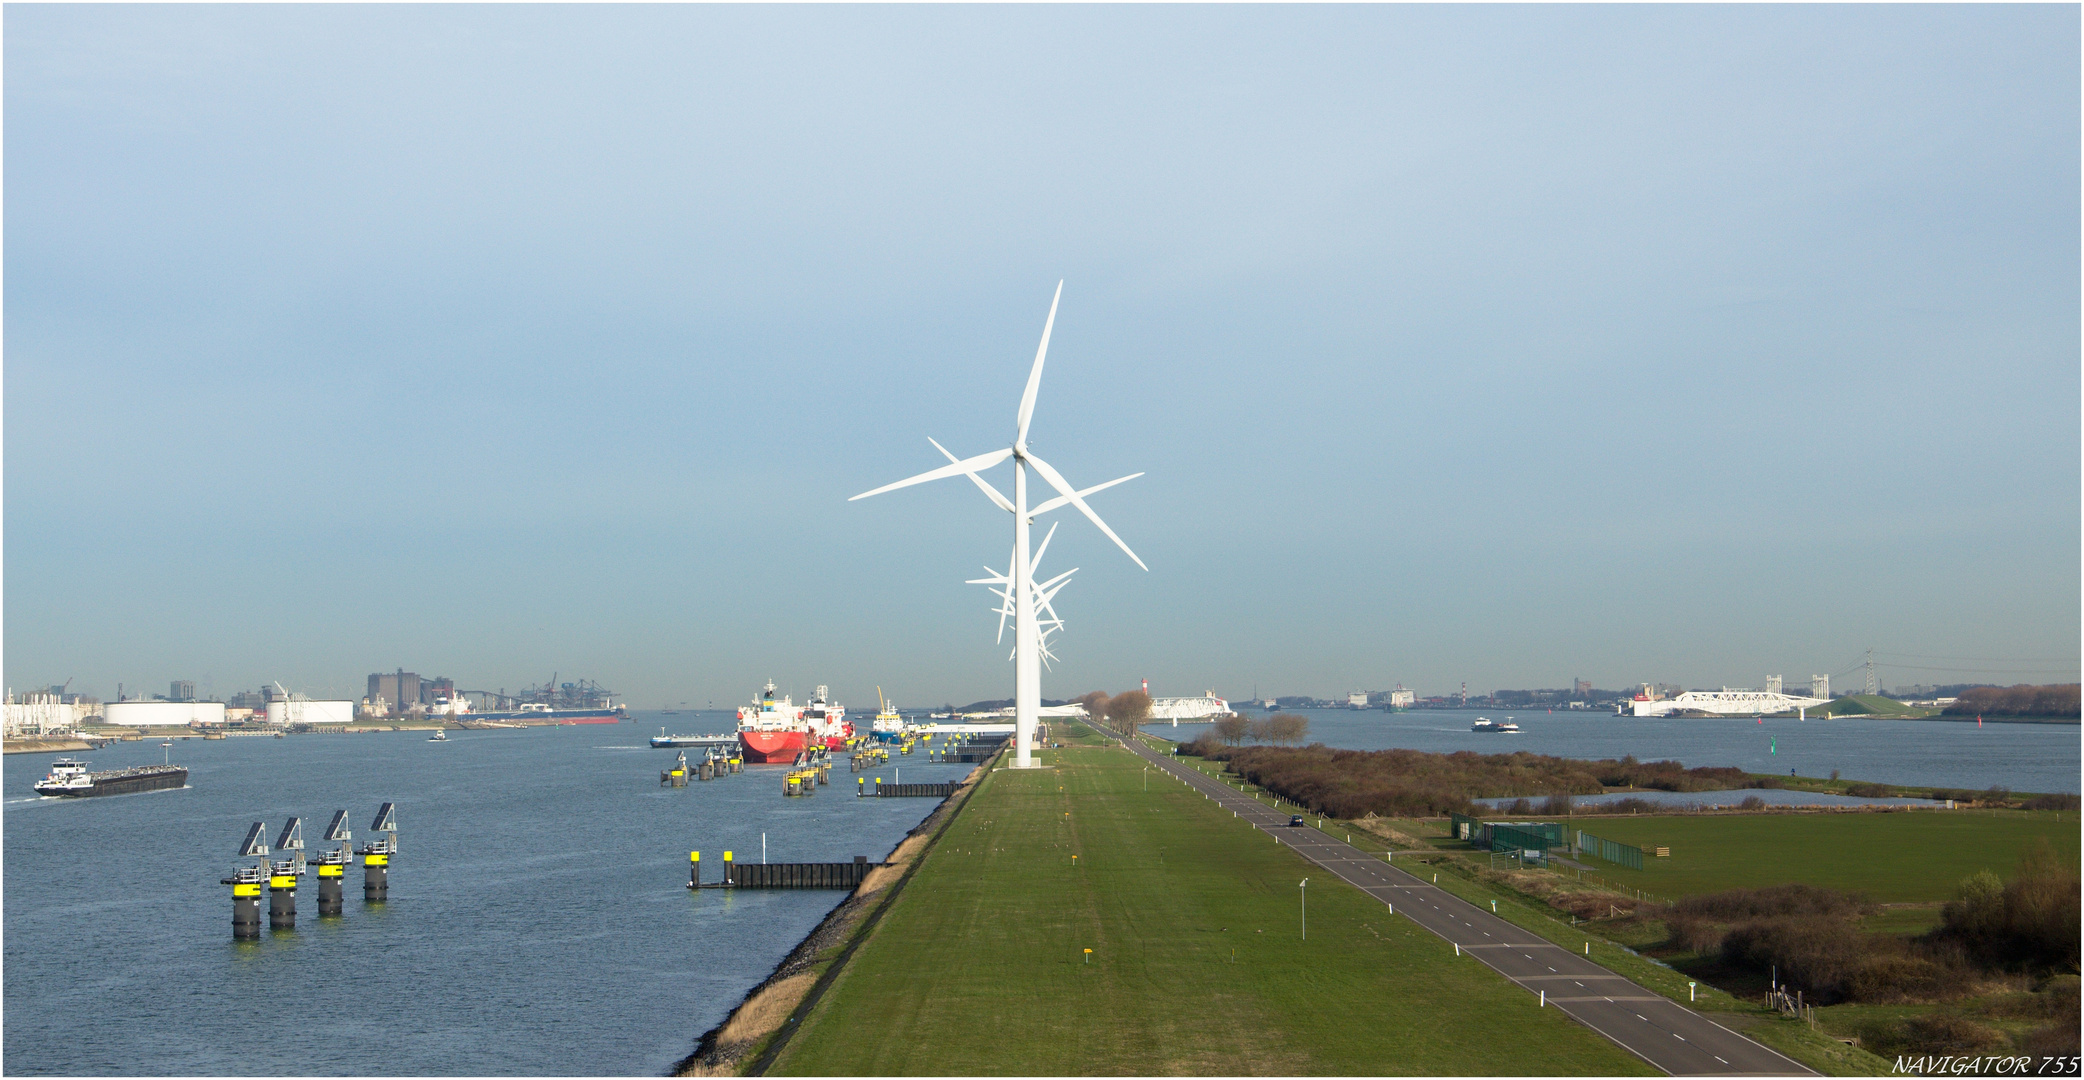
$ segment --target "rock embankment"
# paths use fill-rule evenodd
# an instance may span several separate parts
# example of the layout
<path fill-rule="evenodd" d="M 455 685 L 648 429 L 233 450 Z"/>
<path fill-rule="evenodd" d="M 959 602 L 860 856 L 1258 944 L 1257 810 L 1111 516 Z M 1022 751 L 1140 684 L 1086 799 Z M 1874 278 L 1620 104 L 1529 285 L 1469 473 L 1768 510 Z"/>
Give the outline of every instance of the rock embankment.
<path fill-rule="evenodd" d="M 0 743 L 0 749 L 6 754 L 87 751 L 93 748 L 87 742 L 76 738 L 52 738 L 29 737 L 25 738 L 9 738 Z"/>

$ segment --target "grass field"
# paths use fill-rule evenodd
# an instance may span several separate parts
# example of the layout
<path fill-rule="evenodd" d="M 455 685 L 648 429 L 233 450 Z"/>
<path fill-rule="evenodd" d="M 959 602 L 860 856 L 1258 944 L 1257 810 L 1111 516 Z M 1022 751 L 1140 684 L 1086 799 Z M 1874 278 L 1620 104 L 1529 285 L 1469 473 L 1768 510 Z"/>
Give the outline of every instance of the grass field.
<path fill-rule="evenodd" d="M 1793 882 L 1864 892 L 1876 902 L 1934 902 L 1951 898 L 1959 881 L 1984 868 L 2008 879 L 2031 839 L 2044 836 L 2074 866 L 2084 830 L 2075 812 L 1933 811 L 1874 814 L 1689 815 L 1585 818 L 1574 822 L 1577 829 L 1646 850 L 1644 871 L 1632 871 L 1587 855 L 1580 859 L 1612 882 L 1669 897 Z M 1669 859 L 1647 856 L 1657 845 L 1671 848 Z"/>
<path fill-rule="evenodd" d="M 957 1074 L 1645 1074 L 1644 1063 L 1526 994 L 1352 888 L 1322 874 L 1185 787 L 1117 749 L 1075 746 L 1042 754 L 1053 770 L 991 773 L 769 1071 L 790 1074 L 937 1075 Z M 1307 941 L 1301 933 L 1300 879 L 1310 875 Z"/>

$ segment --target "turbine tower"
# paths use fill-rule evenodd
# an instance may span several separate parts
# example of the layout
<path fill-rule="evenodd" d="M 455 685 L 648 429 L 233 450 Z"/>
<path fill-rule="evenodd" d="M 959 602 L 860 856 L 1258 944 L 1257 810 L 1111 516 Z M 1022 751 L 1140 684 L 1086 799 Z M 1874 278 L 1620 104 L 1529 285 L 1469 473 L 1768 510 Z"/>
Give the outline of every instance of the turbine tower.
<path fill-rule="evenodd" d="M 1011 446 L 960 460 L 934 440 L 928 440 L 951 464 L 851 497 L 851 501 L 926 482 L 960 475 L 967 476 L 993 503 L 1014 516 L 1014 544 L 1008 585 L 1016 638 L 1014 653 L 1016 674 L 1015 715 L 1016 768 L 1033 768 L 1032 743 L 1039 707 L 1042 633 L 1036 612 L 1055 594 L 1040 595 L 1032 578 L 1036 559 L 1030 555 L 1030 527 L 1037 516 L 1069 505 L 1075 507 L 1144 570 L 1149 569 L 1085 502 L 1085 497 L 1144 474 L 1140 472 L 1082 490 L 1075 489 L 1051 466 L 1028 449 L 1027 438 L 1062 286 L 1060 281 L 1051 305 L 1031 372 L 1018 408 L 1015 437 Z M 1009 459 L 1014 463 L 1014 496 L 1010 500 L 978 474 Z M 1030 469 L 1059 494 L 1031 508 L 1027 498 L 1027 474 Z"/>

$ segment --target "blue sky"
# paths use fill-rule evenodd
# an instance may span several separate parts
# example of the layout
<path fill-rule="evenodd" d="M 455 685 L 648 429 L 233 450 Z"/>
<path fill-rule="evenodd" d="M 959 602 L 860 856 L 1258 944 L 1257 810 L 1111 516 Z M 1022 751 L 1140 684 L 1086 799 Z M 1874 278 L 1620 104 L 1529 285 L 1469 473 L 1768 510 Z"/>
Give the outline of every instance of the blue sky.
<path fill-rule="evenodd" d="M 927 435 L 966 455 L 1004 445 L 1052 289 L 1067 282 L 1031 442 L 1076 483 L 1147 471 L 1094 503 L 1152 568 L 1141 572 L 1079 518 L 1066 519 L 1043 569 L 1077 568 L 1046 696 L 1100 689 L 1291 693 L 1672 682 L 1705 687 L 1841 671 L 1873 647 L 1888 683 L 2075 679 L 2079 646 L 2079 16 L 2076 7 L 1167 7 L 10 7 L 5 10 L 5 666 L 9 684 L 156 688 L 191 677 L 222 695 L 275 678 L 307 693 L 360 693 L 366 673 L 401 666 L 477 689 L 589 675 L 647 705 L 738 701 L 764 681 L 921 703 L 1010 695 L 1011 674 L 973 570 L 1006 560 L 1011 521 L 958 480 L 846 504 L 847 496 L 937 465 Z"/>

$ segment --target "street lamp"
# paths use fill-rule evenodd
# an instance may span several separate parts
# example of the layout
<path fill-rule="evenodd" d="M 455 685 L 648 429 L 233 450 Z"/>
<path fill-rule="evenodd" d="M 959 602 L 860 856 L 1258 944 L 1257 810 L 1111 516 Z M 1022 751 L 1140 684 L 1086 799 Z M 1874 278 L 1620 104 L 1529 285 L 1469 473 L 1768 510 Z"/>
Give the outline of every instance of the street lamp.
<path fill-rule="evenodd" d="M 1308 878 L 1304 878 L 1299 884 L 1299 898 L 1301 905 L 1301 921 L 1302 939 L 1306 940 L 1307 932 L 1306 889 Z"/>

